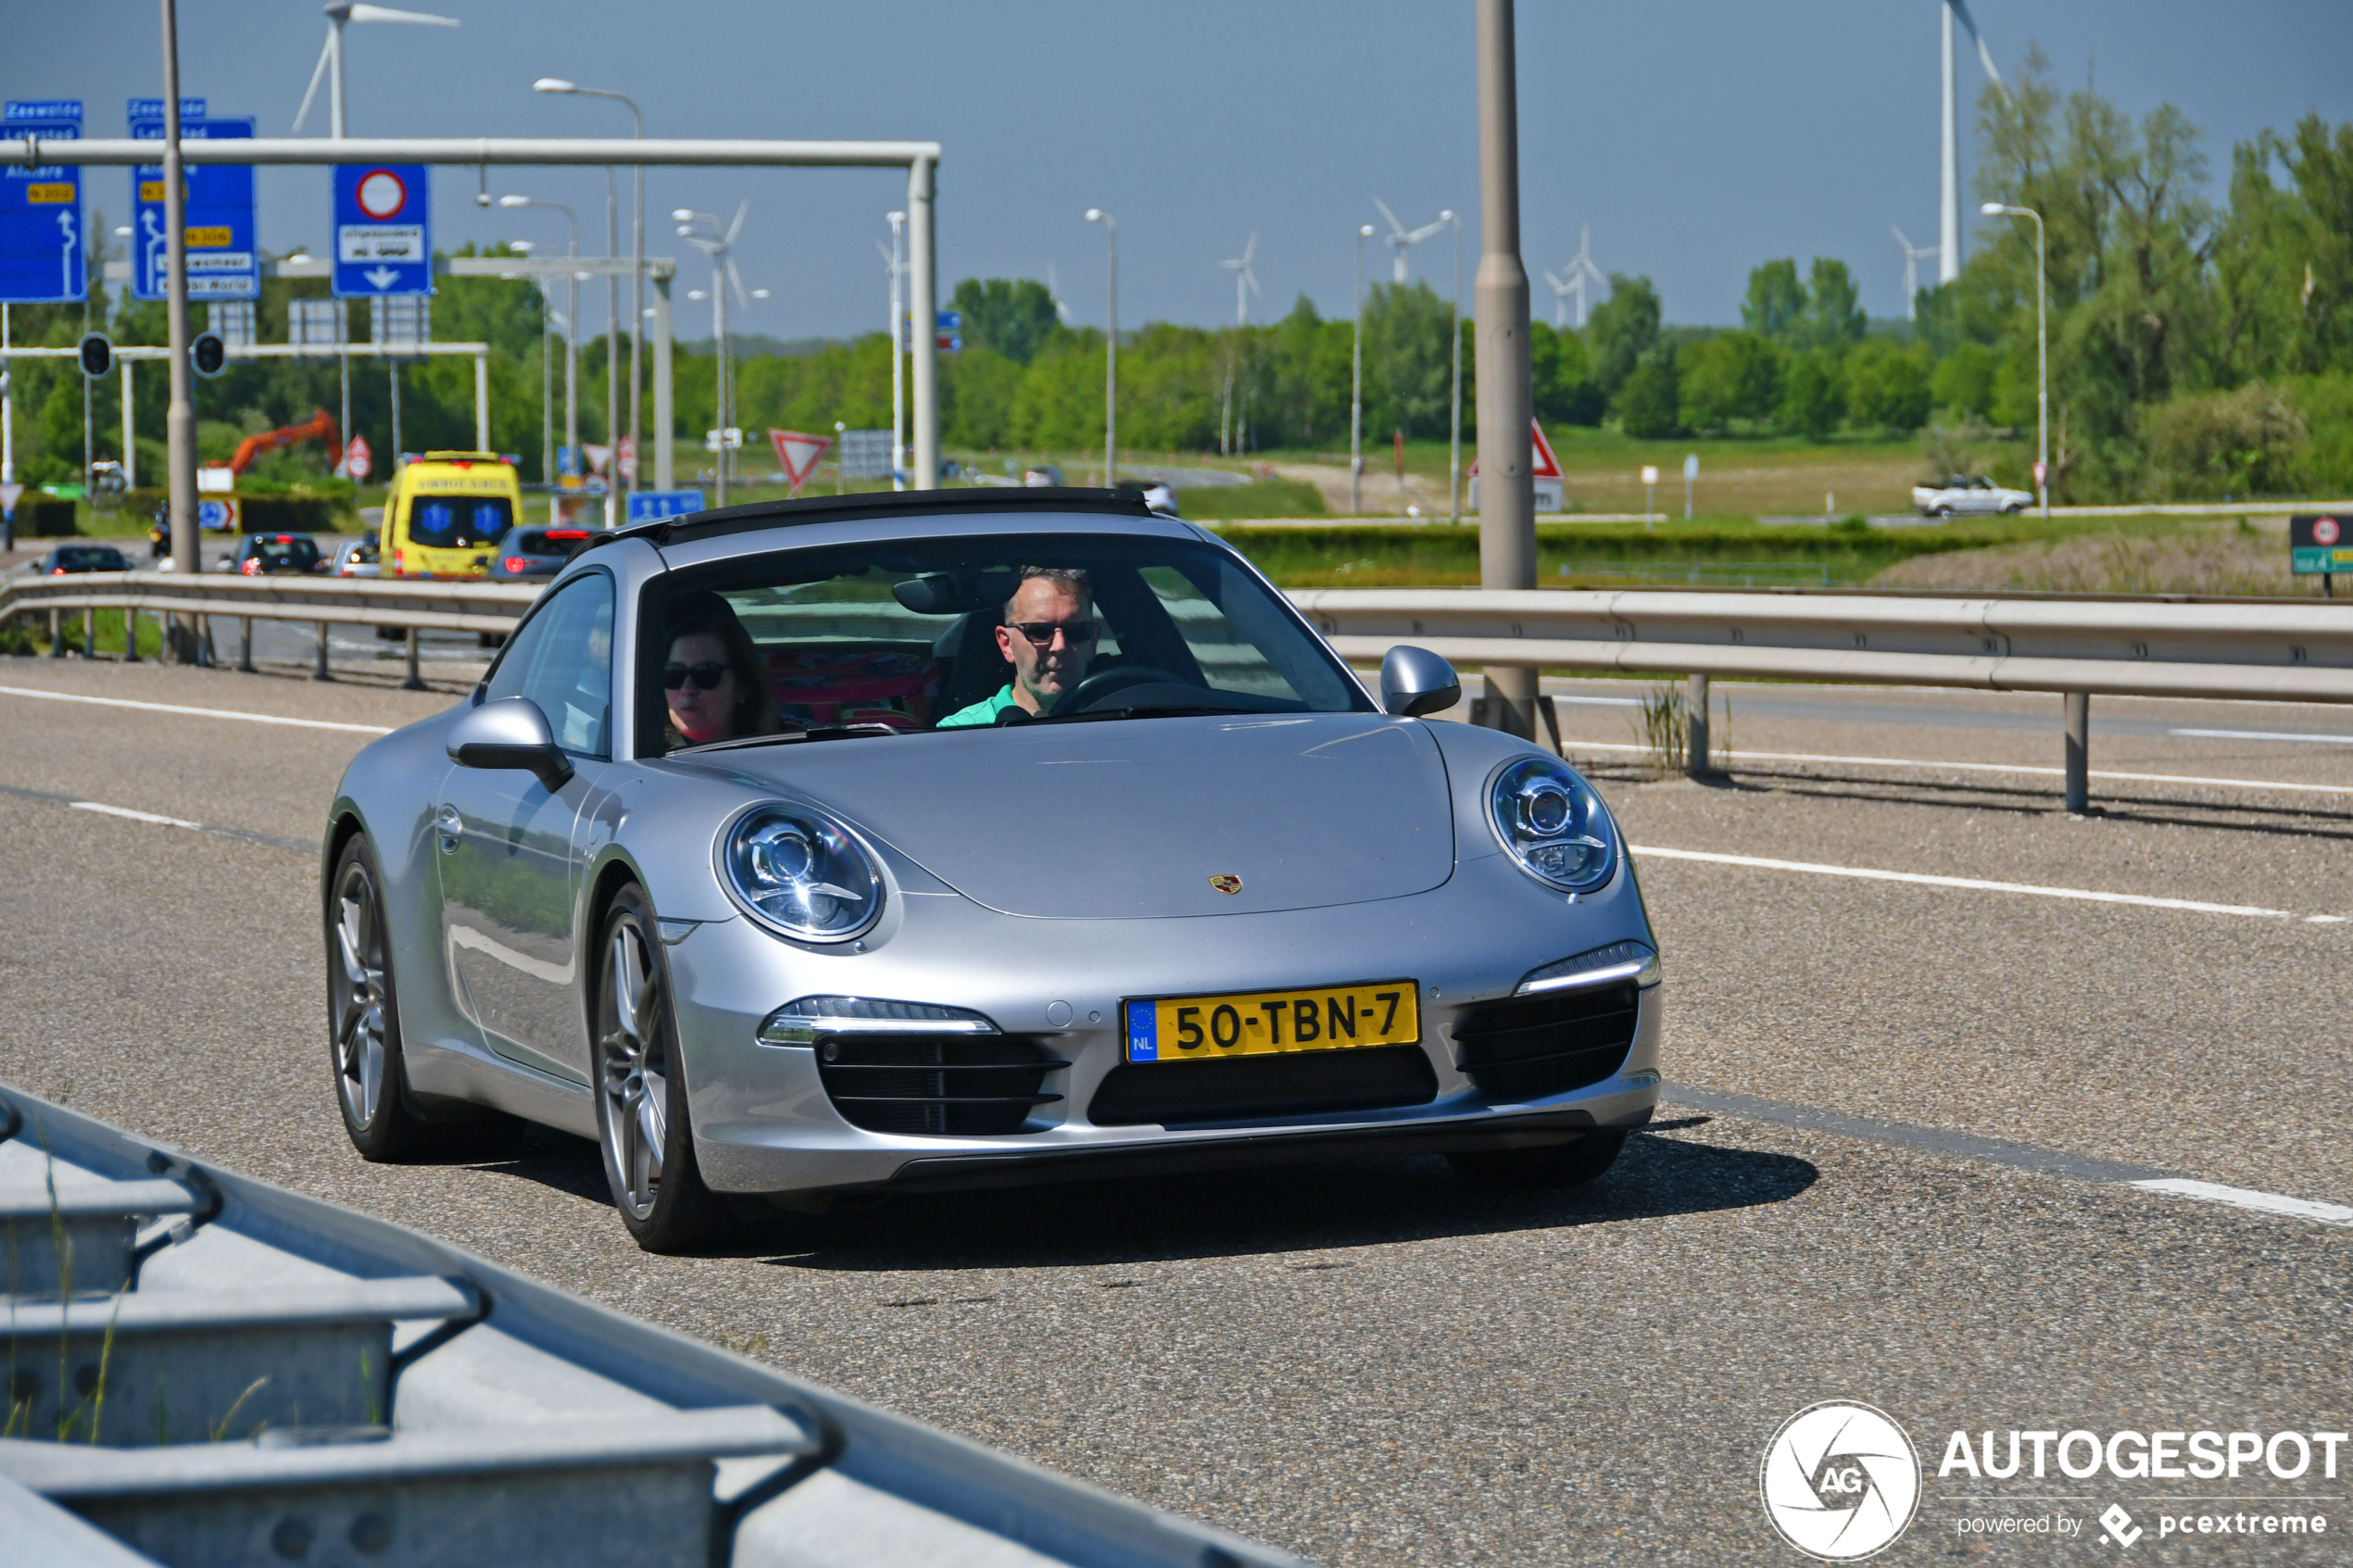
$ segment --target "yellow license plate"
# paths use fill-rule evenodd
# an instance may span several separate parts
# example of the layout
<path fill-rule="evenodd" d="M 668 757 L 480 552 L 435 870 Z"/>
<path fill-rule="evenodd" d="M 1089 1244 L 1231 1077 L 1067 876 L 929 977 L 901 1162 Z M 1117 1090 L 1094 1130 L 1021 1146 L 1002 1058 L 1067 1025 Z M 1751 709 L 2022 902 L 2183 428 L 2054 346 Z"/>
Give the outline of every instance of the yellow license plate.
<path fill-rule="evenodd" d="M 1417 1043 L 1419 1036 L 1416 983 L 1410 979 L 1315 988 L 1132 1000 L 1125 1002 L 1126 1056 L 1130 1062 L 1150 1063 Z"/>

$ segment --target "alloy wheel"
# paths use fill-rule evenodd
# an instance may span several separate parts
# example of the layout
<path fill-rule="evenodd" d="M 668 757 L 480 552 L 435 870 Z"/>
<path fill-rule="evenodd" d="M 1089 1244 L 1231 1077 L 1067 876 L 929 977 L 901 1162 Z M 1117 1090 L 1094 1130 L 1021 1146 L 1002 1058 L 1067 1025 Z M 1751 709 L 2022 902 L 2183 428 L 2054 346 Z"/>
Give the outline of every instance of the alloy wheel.
<path fill-rule="evenodd" d="M 355 1127 L 371 1127 L 384 1100 L 386 1064 L 385 956 L 380 898 L 365 867 L 354 861 L 346 869 L 337 895 L 336 945 L 341 972 L 336 1011 L 336 1078 L 346 1113 Z"/>
<path fill-rule="evenodd" d="M 666 1139 L 667 1086 L 666 1061 L 659 1036 L 662 1010 L 658 982 L 641 927 L 632 916 L 623 915 L 611 927 L 604 996 L 600 1005 L 599 1053 L 605 1115 L 601 1118 L 606 1158 L 616 1196 L 638 1220 L 650 1215 L 659 1194 Z"/>

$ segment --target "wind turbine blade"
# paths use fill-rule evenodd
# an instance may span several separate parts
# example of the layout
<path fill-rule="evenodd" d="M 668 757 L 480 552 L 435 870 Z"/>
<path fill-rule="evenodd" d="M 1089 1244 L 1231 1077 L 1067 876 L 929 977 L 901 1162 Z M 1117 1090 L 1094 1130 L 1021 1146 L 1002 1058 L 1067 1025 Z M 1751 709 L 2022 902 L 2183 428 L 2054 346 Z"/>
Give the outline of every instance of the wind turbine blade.
<path fill-rule="evenodd" d="M 1246 268 L 1241 272 L 1241 279 L 1252 295 L 1263 297 L 1260 286 L 1252 272 Z"/>
<path fill-rule="evenodd" d="M 1563 293 L 1567 291 L 1569 285 L 1549 270 L 1545 270 L 1541 274 L 1549 285 L 1557 293 Z"/>
<path fill-rule="evenodd" d="M 1580 271 L 1594 283 L 1606 284 L 1607 279 L 1598 267 L 1588 257 L 1580 257 Z"/>
<path fill-rule="evenodd" d="M 2008 91 L 1995 65 L 1993 57 L 1964 0 L 1947 0 L 1956 17 L 1967 31 L 1975 47 L 1982 68 L 1996 87 L 2007 98 Z"/>
<path fill-rule="evenodd" d="M 737 238 L 749 211 L 749 198 L 744 198 L 740 204 L 737 211 L 725 234 L 724 244 L 732 248 Z"/>
<path fill-rule="evenodd" d="M 293 131 L 299 132 L 306 119 L 322 81 L 333 49 L 333 27 L 331 23 L 328 34 L 296 117 L 293 124 Z"/>
<path fill-rule="evenodd" d="M 1390 226 L 1392 237 L 1404 233 L 1403 226 L 1381 199 L 1376 196 L 1372 199 L 1378 210 Z"/>
<path fill-rule="evenodd" d="M 456 28 L 462 25 L 458 19 L 438 15 L 404 10 L 365 4 L 354 4 L 349 8 L 347 19 L 352 22 L 400 23 Z"/>
<path fill-rule="evenodd" d="M 878 253 L 887 267 L 895 270 L 897 264 L 894 260 L 888 248 L 883 245 L 880 241 L 873 241 Z"/>
<path fill-rule="evenodd" d="M 1897 225 L 1891 223 L 1891 231 L 1897 239 L 1899 243 L 1907 252 L 1913 249 L 1912 244 Z"/>
<path fill-rule="evenodd" d="M 1242 266 L 1247 269 L 1254 256 L 1257 234 L 1253 232 L 1247 242 L 1241 260 Z"/>
<path fill-rule="evenodd" d="M 731 255 L 725 261 L 725 272 L 739 304 L 748 305 L 748 297 L 739 277 L 734 258 Z"/>

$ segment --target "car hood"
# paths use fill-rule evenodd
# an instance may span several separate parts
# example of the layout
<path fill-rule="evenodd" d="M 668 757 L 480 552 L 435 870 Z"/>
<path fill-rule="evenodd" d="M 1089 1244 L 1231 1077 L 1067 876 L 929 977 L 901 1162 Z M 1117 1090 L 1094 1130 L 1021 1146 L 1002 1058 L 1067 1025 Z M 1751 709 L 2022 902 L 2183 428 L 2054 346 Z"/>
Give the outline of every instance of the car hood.
<path fill-rule="evenodd" d="M 715 755 L 710 762 L 811 800 L 909 857 L 964 896 L 1004 913 L 1042 918 L 1158 918 L 1293 909 L 1399 897 L 1441 885 L 1453 872 L 1453 828 L 1444 760 L 1419 721 L 1369 714 L 1295 714 L 1112 721 L 795 745 Z M 1239 879 L 1231 894 L 1212 879 Z"/>

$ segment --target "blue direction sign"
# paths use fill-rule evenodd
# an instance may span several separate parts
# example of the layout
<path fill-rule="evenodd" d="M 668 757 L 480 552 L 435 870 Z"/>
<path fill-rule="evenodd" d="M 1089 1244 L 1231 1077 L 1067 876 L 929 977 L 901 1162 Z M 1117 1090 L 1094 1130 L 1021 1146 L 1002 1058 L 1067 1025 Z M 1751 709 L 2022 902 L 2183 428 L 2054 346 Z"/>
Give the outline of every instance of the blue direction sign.
<path fill-rule="evenodd" d="M 183 228 L 189 298 L 198 300 L 258 298 L 260 277 L 254 174 L 251 165 L 183 167 L 185 192 Z M 143 300 L 168 298 L 168 232 L 162 169 L 157 165 L 133 170 L 133 293 Z M 251 117 L 206 118 L 205 99 L 182 99 L 182 141 L 252 139 L 256 122 Z M 162 99 L 131 99 L 130 130 L 133 140 L 162 140 L 165 131 Z"/>
<path fill-rule="evenodd" d="M 0 301 L 14 303 L 81 302 L 86 295 L 81 169 L 72 165 L 11 166 L 0 171 Z M 40 140 L 73 140 L 82 135 L 82 106 L 79 100 L 8 101 L 0 109 L 0 125 L 10 137 L 31 136 Z"/>
<path fill-rule="evenodd" d="M 367 297 L 433 294 L 428 170 L 424 165 L 359 165 L 338 166 L 334 171 L 335 255 L 332 288 L 336 297 Z"/>
<path fill-rule="evenodd" d="M 637 491 L 627 496 L 627 522 L 634 524 L 686 515 L 705 509 L 705 496 L 698 488 L 669 491 Z"/>

